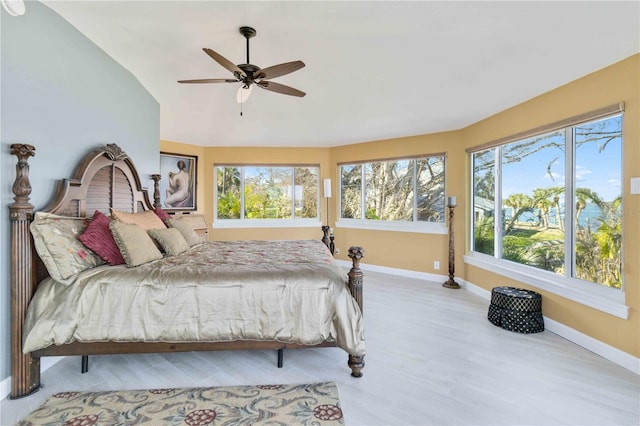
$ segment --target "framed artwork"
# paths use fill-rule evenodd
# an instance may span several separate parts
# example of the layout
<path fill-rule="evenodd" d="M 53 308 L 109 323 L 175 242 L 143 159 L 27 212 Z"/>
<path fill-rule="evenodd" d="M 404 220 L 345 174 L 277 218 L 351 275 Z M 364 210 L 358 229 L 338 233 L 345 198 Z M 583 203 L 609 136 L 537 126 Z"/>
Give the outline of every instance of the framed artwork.
<path fill-rule="evenodd" d="M 183 211 L 196 211 L 196 193 L 197 157 L 186 155 L 160 152 L 160 172 L 161 178 L 159 182 L 160 200 L 162 209 L 170 212 Z"/>

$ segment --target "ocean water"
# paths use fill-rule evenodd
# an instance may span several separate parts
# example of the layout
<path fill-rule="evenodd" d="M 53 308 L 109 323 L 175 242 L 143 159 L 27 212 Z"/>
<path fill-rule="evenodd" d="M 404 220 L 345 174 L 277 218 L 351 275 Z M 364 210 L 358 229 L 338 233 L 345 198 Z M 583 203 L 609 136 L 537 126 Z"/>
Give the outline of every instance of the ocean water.
<path fill-rule="evenodd" d="M 598 218 L 603 217 L 602 211 L 596 204 L 588 203 L 582 212 L 579 219 L 579 225 L 586 227 L 589 225 L 593 228 L 597 228 L 601 222 Z M 531 212 L 526 212 L 521 215 L 519 219 L 519 222 L 535 225 L 540 224 L 539 209 L 535 209 Z M 556 210 L 555 208 L 550 208 L 548 218 L 548 222 L 550 226 L 558 226 Z M 504 207 L 504 216 L 505 220 L 510 220 L 514 214 L 514 209 L 510 207 Z M 561 216 L 561 220 L 564 219 L 564 208 L 561 206 L 560 212 Z"/>

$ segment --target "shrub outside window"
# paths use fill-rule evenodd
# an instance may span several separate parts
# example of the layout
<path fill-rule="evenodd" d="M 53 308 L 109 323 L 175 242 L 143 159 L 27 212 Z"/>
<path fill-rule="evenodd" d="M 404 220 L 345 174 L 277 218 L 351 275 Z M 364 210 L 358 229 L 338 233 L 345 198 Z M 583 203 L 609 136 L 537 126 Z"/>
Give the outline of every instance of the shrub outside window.
<path fill-rule="evenodd" d="M 263 220 L 290 220 L 315 219 L 316 226 L 319 219 L 319 167 L 315 166 L 245 166 L 227 165 L 214 167 L 216 195 L 216 202 L 215 209 L 217 221 L 232 220 L 254 221 Z"/>

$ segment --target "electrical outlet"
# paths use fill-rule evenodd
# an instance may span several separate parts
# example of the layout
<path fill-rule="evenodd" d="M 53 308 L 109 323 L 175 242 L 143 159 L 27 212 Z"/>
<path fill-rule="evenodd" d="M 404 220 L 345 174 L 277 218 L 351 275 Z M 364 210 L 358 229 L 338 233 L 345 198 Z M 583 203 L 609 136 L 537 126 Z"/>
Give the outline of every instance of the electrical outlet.
<path fill-rule="evenodd" d="M 340 254 L 340 250 L 339 248 L 335 248 L 335 251 L 334 251 L 336 255 Z"/>
<path fill-rule="evenodd" d="M 439 270 L 440 268 L 440 262 L 438 261 L 434 261 L 434 268 L 435 270 Z"/>

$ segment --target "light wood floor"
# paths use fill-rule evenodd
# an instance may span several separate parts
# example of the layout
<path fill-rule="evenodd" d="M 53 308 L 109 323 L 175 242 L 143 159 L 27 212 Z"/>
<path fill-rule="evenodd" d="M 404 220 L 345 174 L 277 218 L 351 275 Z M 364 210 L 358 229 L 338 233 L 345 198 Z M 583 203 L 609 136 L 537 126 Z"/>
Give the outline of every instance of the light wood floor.
<path fill-rule="evenodd" d="M 639 376 L 548 331 L 527 335 L 509 332 L 494 326 L 486 320 L 488 301 L 465 290 L 444 289 L 441 284 L 365 271 L 365 326 L 368 352 L 363 378 L 350 378 L 346 353 L 337 348 L 285 351 L 284 369 L 276 368 L 276 353 L 272 351 L 165 354 L 90 357 L 90 373 L 80 374 L 80 358 L 68 357 L 47 370 L 42 377 L 43 389 L 32 396 L 18 400 L 3 400 L 0 405 L 2 425 L 12 424 L 35 408 L 51 394 L 63 390 L 99 390 L 279 383 L 302 383 L 331 380 L 337 383 L 347 425 L 640 425 L 640 381 Z"/>

